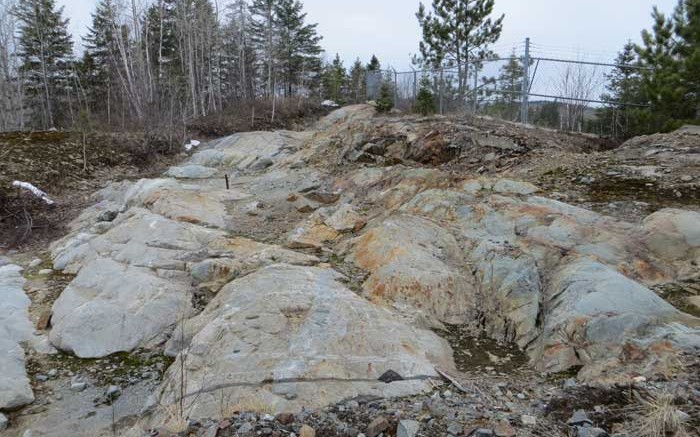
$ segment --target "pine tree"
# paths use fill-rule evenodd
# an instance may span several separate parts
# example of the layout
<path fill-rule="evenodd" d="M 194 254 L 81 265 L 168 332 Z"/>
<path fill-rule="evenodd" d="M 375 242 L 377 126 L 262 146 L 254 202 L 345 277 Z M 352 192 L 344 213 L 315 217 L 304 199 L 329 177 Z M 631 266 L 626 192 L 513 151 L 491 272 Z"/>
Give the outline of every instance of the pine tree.
<path fill-rule="evenodd" d="M 15 14 L 19 22 L 19 54 L 23 62 L 21 69 L 27 81 L 25 88 L 29 98 L 33 103 L 33 112 L 39 116 L 39 125 L 45 128 L 52 127 L 61 120 L 61 103 L 66 100 L 65 93 L 70 85 L 73 42 L 67 28 L 69 19 L 63 19 L 63 7 L 56 9 L 55 0 L 22 0 L 16 5 Z"/>
<path fill-rule="evenodd" d="M 275 4 L 275 27 L 278 37 L 278 43 L 276 51 L 282 81 L 285 85 L 285 96 L 289 97 L 295 95 L 295 88 L 302 89 L 309 87 L 320 75 L 321 65 L 320 55 L 322 51 L 319 44 L 321 39 L 317 32 L 317 24 L 306 24 L 307 14 L 303 12 L 303 4 L 298 0 L 277 0 Z"/>
<path fill-rule="evenodd" d="M 504 15 L 494 19 L 490 17 L 494 7 L 494 0 L 432 0 L 432 12 L 427 12 L 425 6 L 421 2 L 416 16 L 422 29 L 422 40 L 420 44 L 420 51 L 423 57 L 423 62 L 437 69 L 444 64 L 457 67 L 458 71 L 458 79 L 457 90 L 459 96 L 463 96 L 467 88 L 468 76 L 468 63 L 483 59 L 492 53 L 487 48 L 499 39 L 501 32 Z"/>
<path fill-rule="evenodd" d="M 427 76 L 423 76 L 420 82 L 420 86 L 419 90 L 417 94 L 415 111 L 425 116 L 435 113 L 436 108 L 434 95 L 432 91 L 430 80 Z"/>
<path fill-rule="evenodd" d="M 347 72 L 339 55 L 337 53 L 333 61 L 325 67 L 322 80 L 324 91 L 324 98 L 331 100 L 341 105 L 346 103 L 345 95 L 346 95 Z"/>

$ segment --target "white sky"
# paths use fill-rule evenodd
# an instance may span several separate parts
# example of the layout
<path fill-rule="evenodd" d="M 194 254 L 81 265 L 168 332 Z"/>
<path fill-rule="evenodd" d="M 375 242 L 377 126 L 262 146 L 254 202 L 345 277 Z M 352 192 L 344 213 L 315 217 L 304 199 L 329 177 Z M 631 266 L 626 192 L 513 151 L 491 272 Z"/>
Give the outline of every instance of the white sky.
<path fill-rule="evenodd" d="M 506 14 L 502 36 L 495 48 L 499 54 L 508 54 L 513 46 L 529 36 L 538 47 L 539 54 L 576 59 L 584 55 L 587 59 L 611 60 L 628 39 L 638 41 L 641 30 L 651 26 L 650 13 L 654 4 L 667 13 L 672 10 L 678 0 L 496 0 L 496 12 Z M 319 31 L 325 37 L 322 44 L 329 58 L 339 52 L 347 67 L 358 56 L 366 63 L 374 52 L 385 66 L 393 66 L 398 69 L 407 69 L 409 65 L 409 54 L 417 52 L 420 33 L 415 15 L 419 2 L 415 0 L 303 0 L 310 21 L 319 23 Z M 81 35 L 89 24 L 96 0 L 58 0 L 59 4 L 66 5 L 65 14 L 71 21 L 71 30 L 74 36 Z M 219 0 L 220 6 L 227 0 Z"/>

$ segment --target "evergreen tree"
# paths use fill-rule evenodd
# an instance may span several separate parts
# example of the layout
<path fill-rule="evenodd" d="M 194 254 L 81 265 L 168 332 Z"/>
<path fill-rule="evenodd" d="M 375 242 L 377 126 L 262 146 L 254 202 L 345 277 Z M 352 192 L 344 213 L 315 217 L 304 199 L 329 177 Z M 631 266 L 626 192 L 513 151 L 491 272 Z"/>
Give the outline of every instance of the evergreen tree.
<path fill-rule="evenodd" d="M 15 14 L 19 22 L 19 55 L 22 60 L 21 69 L 27 82 L 25 88 L 29 98 L 33 103 L 34 114 L 39 116 L 39 125 L 45 128 L 52 127 L 61 120 L 61 104 L 66 98 L 70 85 L 73 42 L 67 28 L 69 20 L 63 18 L 63 7 L 57 8 L 54 0 L 22 0 L 16 5 Z"/>
<path fill-rule="evenodd" d="M 95 11 L 92 15 L 92 25 L 83 39 L 85 43 L 85 49 L 81 66 L 81 74 L 84 85 L 87 90 L 88 106 L 94 111 L 103 109 L 107 114 L 108 124 L 110 120 L 112 93 L 112 82 L 117 67 L 114 62 L 117 51 L 114 34 L 117 28 L 115 7 L 112 0 L 101 0 L 98 4 Z"/>
<path fill-rule="evenodd" d="M 358 57 L 353 65 L 349 74 L 349 79 L 350 97 L 354 103 L 359 103 L 365 101 L 367 92 L 366 90 L 367 70 Z"/>
<path fill-rule="evenodd" d="M 302 89 L 308 87 L 318 78 L 321 68 L 320 55 L 322 51 L 319 44 L 321 39 L 317 32 L 317 24 L 306 24 L 306 18 L 307 14 L 303 12 L 303 4 L 298 0 L 277 0 L 274 7 L 275 27 L 278 38 L 276 52 L 282 81 L 285 85 L 285 96 L 291 96 L 295 94 L 295 87 Z"/>
<path fill-rule="evenodd" d="M 417 96 L 416 100 L 416 104 L 415 111 L 425 116 L 432 114 L 436 111 L 435 104 L 435 100 L 433 92 L 432 92 L 430 80 L 427 76 L 422 76 L 420 83 L 420 87 Z"/>
<path fill-rule="evenodd" d="M 450 66 L 456 66 L 458 70 L 458 79 L 457 90 L 459 96 L 463 96 L 467 88 L 468 76 L 468 63 L 481 60 L 491 54 L 487 46 L 494 43 L 499 39 L 502 29 L 503 15 L 495 19 L 490 17 L 493 11 L 495 0 L 432 0 L 432 11 L 427 13 L 425 5 L 421 2 L 416 16 L 422 29 L 422 40 L 420 48 L 424 63 L 436 68 L 446 63 Z"/>
<path fill-rule="evenodd" d="M 368 72 L 379 72 L 381 69 L 381 64 L 376 55 L 372 55 L 372 57 L 366 68 Z"/>
<path fill-rule="evenodd" d="M 258 59 L 262 62 L 262 70 L 264 70 L 265 89 L 268 96 L 273 96 L 275 68 L 275 51 L 277 42 L 276 33 L 276 0 L 253 0 L 249 9 L 251 14 L 250 31 L 252 41 L 259 53 Z"/>
<path fill-rule="evenodd" d="M 700 65 L 700 0 L 680 0 L 671 17 L 667 17 L 655 7 L 652 14 L 654 24 L 651 31 L 644 30 L 642 34 L 643 44 L 636 48 L 642 64 L 651 68 L 644 74 L 644 91 L 651 104 L 651 112 L 654 118 L 654 129 L 669 130 L 692 119 L 700 119 L 700 74 L 697 69 Z"/>
<path fill-rule="evenodd" d="M 245 0 L 237 0 L 229 6 L 229 11 L 227 15 L 228 20 L 223 29 L 223 37 L 221 75 L 222 86 L 224 95 L 245 100 L 254 97 L 255 67 L 255 51 L 248 31 L 251 21 L 251 17 L 248 4 Z"/>
<path fill-rule="evenodd" d="M 501 117 L 508 120 L 515 120 L 520 113 L 520 103 L 521 99 L 520 94 L 522 90 L 522 85 L 524 74 L 523 62 L 515 56 L 515 52 L 513 52 L 508 62 L 501 67 L 500 74 L 496 80 L 499 90 L 504 92 L 499 96 L 497 105 Z"/>
<path fill-rule="evenodd" d="M 625 65 L 639 65 L 634 43 L 628 42 L 616 58 L 615 63 L 620 66 L 614 68 L 606 77 L 608 81 L 605 92 L 600 99 L 609 103 L 597 111 L 597 121 L 603 134 L 610 135 L 616 138 L 627 138 L 646 132 L 645 124 L 648 119 L 648 110 L 630 105 L 642 105 L 648 102 L 643 89 L 643 76 L 639 69 L 622 67 Z"/>
<path fill-rule="evenodd" d="M 379 96 L 376 102 L 377 111 L 381 113 L 388 113 L 393 109 L 394 105 L 394 90 L 392 82 L 387 77 L 383 82 L 380 88 Z"/>
<path fill-rule="evenodd" d="M 326 66 L 323 77 L 324 98 L 331 100 L 341 105 L 346 103 L 345 97 L 346 91 L 347 74 L 343 63 L 338 54 L 336 56 L 332 62 Z"/>

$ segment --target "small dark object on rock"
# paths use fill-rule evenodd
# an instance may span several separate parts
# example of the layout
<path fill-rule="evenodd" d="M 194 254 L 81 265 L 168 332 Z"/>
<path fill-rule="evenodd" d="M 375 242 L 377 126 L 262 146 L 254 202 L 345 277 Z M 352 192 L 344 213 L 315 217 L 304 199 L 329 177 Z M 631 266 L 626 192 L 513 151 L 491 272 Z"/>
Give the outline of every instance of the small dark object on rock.
<path fill-rule="evenodd" d="M 102 213 L 97 218 L 98 222 L 111 222 L 115 220 L 118 214 L 118 211 L 108 210 L 107 210 Z"/>
<path fill-rule="evenodd" d="M 396 372 L 392 370 L 388 370 L 383 374 L 379 377 L 379 381 L 389 384 L 388 383 L 399 381 L 403 381 L 404 379 L 401 375 Z"/>

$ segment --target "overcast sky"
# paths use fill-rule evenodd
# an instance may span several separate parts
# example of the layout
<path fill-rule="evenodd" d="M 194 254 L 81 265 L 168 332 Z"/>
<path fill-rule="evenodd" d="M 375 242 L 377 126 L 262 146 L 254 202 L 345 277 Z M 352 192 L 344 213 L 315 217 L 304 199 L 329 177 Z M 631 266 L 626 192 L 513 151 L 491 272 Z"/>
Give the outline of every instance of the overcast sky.
<path fill-rule="evenodd" d="M 650 13 L 654 4 L 667 13 L 672 10 L 678 0 L 496 0 L 496 13 L 506 15 L 502 36 L 495 48 L 500 54 L 508 54 L 514 45 L 519 43 L 529 36 L 539 54 L 559 57 L 610 60 L 629 38 L 638 42 L 641 29 L 651 27 Z M 409 64 L 409 54 L 416 53 L 420 34 L 415 14 L 419 2 L 412 0 L 303 0 L 310 21 L 319 23 L 319 29 L 324 38 L 323 45 L 329 58 L 339 53 L 347 66 L 358 56 L 366 62 L 374 52 L 385 66 L 390 65 L 398 69 L 406 69 Z M 66 16 L 71 19 L 71 30 L 75 36 L 82 34 L 89 22 L 96 0 L 57 0 L 65 6 Z M 219 0 L 220 4 L 227 0 Z"/>

